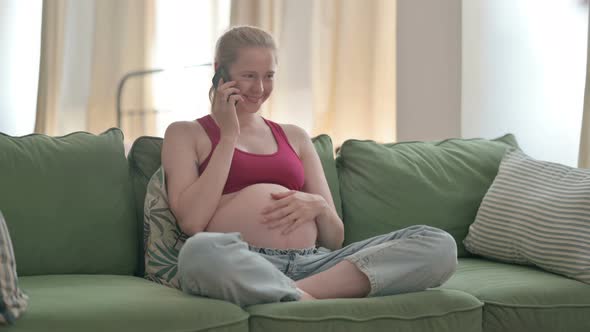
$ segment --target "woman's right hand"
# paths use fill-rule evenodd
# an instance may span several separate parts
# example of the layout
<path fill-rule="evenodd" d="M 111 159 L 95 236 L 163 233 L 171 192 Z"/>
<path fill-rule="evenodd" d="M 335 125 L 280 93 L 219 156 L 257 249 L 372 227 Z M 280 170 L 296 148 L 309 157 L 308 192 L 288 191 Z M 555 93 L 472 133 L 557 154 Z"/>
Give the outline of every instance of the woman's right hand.
<path fill-rule="evenodd" d="M 215 95 L 215 99 L 212 112 L 214 115 L 220 129 L 222 137 L 238 138 L 240 131 L 239 121 L 237 117 L 236 108 L 237 102 L 244 102 L 243 96 L 239 95 L 240 91 L 239 89 L 235 87 L 236 83 L 235 81 L 226 82 L 221 78 Z"/>

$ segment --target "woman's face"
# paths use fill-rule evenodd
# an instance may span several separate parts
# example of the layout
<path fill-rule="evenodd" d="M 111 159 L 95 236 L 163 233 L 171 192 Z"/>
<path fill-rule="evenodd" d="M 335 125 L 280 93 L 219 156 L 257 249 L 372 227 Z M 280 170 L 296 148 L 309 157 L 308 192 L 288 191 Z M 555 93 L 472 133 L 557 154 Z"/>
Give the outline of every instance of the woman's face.
<path fill-rule="evenodd" d="M 244 48 L 238 50 L 238 57 L 236 62 L 229 66 L 229 72 L 231 79 L 237 82 L 236 87 L 239 89 L 244 101 L 237 104 L 237 110 L 254 113 L 258 111 L 260 107 L 269 97 L 273 89 L 273 83 L 275 70 L 276 66 L 273 52 L 270 48 L 256 47 Z"/>

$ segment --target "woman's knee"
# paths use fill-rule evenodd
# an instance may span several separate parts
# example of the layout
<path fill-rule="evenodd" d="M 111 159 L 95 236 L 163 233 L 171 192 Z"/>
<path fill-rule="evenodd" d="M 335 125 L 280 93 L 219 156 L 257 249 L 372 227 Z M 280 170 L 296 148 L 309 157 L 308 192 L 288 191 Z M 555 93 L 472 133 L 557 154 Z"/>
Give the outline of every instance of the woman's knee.
<path fill-rule="evenodd" d="M 433 275 L 439 282 L 441 284 L 447 281 L 454 273 L 457 267 L 457 248 L 455 240 L 451 235 L 446 232 L 441 230 L 437 230 L 436 234 L 431 237 L 433 246 L 430 255 L 430 263 Z"/>
<path fill-rule="evenodd" d="M 457 247 L 454 238 L 446 231 L 431 226 L 423 225 L 415 225 L 407 228 L 411 233 L 410 237 L 419 238 L 422 243 L 421 248 L 423 263 L 428 269 L 435 280 L 441 280 L 441 283 L 447 280 L 453 274 L 456 269 L 457 263 Z"/>
<path fill-rule="evenodd" d="M 220 278 L 220 275 L 231 276 L 233 275 L 230 270 L 234 265 L 226 258 L 231 257 L 233 251 L 247 245 L 240 240 L 239 235 L 232 234 L 203 232 L 196 234 L 187 240 L 180 250 L 178 258 L 178 272 L 183 290 L 193 294 L 207 295 L 203 286 L 210 282 L 214 282 Z"/>
<path fill-rule="evenodd" d="M 209 260 L 214 258 L 212 257 L 233 239 L 227 236 L 229 234 L 205 232 L 201 232 L 194 235 L 187 240 L 182 247 L 179 253 L 178 261 L 179 265 L 185 265 L 184 263 L 189 264 L 196 261 Z"/>

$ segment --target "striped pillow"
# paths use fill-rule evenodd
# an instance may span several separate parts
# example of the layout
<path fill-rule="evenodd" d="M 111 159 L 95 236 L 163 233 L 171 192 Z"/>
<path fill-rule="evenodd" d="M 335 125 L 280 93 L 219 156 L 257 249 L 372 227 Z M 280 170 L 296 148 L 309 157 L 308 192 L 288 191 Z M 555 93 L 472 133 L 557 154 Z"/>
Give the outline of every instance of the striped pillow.
<path fill-rule="evenodd" d="M 11 324 L 26 310 L 28 301 L 28 296 L 24 294 L 19 290 L 13 249 L 9 233 L 5 221 L 1 212 L 0 213 L 0 300 L 0 323 L 5 324 Z"/>
<path fill-rule="evenodd" d="M 470 226 L 468 235 L 463 242 L 468 251 L 482 256 L 507 262 L 531 265 L 590 284 L 590 169 L 578 169 L 550 162 L 540 161 L 531 158 L 518 150 L 512 150 L 506 154 L 500 165 L 499 171 L 480 206 L 474 223 Z"/>

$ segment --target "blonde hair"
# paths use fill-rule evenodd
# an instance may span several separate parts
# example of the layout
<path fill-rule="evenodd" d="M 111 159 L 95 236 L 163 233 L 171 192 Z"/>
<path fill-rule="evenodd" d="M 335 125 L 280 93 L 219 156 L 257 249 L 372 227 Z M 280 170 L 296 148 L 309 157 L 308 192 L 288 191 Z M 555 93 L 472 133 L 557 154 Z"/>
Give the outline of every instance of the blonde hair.
<path fill-rule="evenodd" d="M 231 28 L 219 37 L 216 44 L 214 59 L 219 67 L 224 66 L 226 69 L 238 59 L 238 50 L 242 48 L 251 47 L 260 47 L 267 48 L 273 51 L 275 63 L 278 61 L 275 42 L 271 34 L 262 29 L 252 26 L 236 26 Z M 216 90 L 212 85 L 209 92 L 209 98 L 212 104 L 213 102 Z"/>

